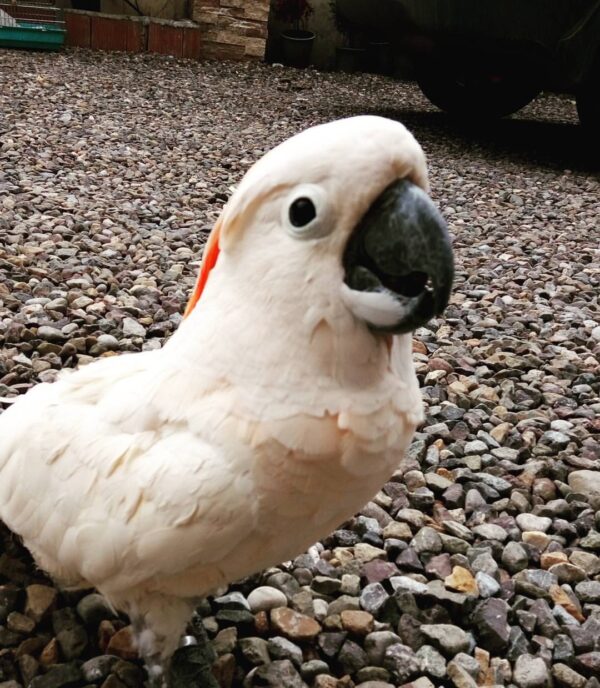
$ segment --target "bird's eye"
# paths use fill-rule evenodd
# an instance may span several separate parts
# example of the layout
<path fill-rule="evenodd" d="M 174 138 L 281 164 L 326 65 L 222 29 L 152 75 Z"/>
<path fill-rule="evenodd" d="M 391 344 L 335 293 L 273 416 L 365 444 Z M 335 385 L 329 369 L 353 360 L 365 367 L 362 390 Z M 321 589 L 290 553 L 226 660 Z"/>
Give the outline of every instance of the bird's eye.
<path fill-rule="evenodd" d="M 292 188 L 281 206 L 281 217 L 283 225 L 291 236 L 299 240 L 312 240 L 321 238 L 329 234 L 334 228 L 332 213 L 326 190 L 320 185 L 307 183 L 296 186 Z"/>
<path fill-rule="evenodd" d="M 306 197 L 302 197 L 295 200 L 291 205 L 289 209 L 289 220 L 294 227 L 303 227 L 307 225 L 315 218 L 317 213 L 313 201 Z"/>

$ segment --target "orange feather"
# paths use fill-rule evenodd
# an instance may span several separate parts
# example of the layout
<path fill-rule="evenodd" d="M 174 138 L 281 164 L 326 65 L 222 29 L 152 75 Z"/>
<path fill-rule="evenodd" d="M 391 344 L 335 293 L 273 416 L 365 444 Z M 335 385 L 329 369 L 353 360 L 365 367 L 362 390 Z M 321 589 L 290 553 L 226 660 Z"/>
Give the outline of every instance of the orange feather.
<path fill-rule="evenodd" d="M 213 229 L 210 234 L 204 249 L 202 261 L 198 277 L 184 313 L 184 318 L 188 317 L 198 302 L 201 296 L 209 277 L 210 273 L 217 261 L 220 251 L 219 243 L 221 226 L 219 221 Z"/>

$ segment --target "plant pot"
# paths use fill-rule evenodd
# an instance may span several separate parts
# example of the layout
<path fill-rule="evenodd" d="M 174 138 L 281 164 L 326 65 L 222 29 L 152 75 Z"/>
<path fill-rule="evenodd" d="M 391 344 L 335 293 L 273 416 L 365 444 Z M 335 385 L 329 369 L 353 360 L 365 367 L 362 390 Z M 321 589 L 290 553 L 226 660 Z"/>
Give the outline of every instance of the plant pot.
<path fill-rule="evenodd" d="M 390 43 L 386 41 L 372 41 L 368 43 L 367 52 L 367 62 L 369 70 L 374 73 L 388 75 L 392 73 L 393 67 L 393 57 Z"/>
<path fill-rule="evenodd" d="M 367 51 L 363 48 L 341 47 L 336 47 L 336 66 L 339 71 L 348 72 L 353 72 L 364 71 L 366 64 L 366 57 Z"/>
<path fill-rule="evenodd" d="M 281 33 L 283 62 L 287 65 L 300 68 L 306 68 L 310 63 L 310 58 L 315 35 L 313 32 L 302 30 L 288 30 Z"/>

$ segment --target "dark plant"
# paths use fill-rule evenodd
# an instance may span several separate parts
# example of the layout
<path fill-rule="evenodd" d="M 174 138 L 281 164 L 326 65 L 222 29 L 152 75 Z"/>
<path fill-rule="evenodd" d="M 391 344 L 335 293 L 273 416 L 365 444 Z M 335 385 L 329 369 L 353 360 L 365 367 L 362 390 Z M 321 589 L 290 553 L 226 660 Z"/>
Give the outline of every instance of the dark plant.
<path fill-rule="evenodd" d="M 334 24 L 340 33 L 345 34 L 348 32 L 348 23 L 344 19 L 340 13 L 339 13 L 336 0 L 329 0 L 329 7 Z"/>
<path fill-rule="evenodd" d="M 299 29 L 301 24 L 303 24 L 313 12 L 313 8 L 311 4 L 308 0 L 274 0 L 273 9 L 276 17 L 287 23 L 292 23 L 295 29 Z"/>
<path fill-rule="evenodd" d="M 335 26 L 340 34 L 345 45 L 350 45 L 355 43 L 360 32 L 357 32 L 357 27 L 352 22 L 348 21 L 344 15 L 339 10 L 337 0 L 329 0 L 329 8 Z"/>

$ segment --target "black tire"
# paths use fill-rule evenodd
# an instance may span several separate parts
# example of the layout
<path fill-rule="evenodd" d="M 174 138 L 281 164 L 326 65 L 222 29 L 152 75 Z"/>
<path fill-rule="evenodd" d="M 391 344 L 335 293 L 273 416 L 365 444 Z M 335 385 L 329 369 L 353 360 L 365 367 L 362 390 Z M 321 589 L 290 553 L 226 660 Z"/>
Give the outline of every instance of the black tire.
<path fill-rule="evenodd" d="M 461 117 L 488 119 L 503 117 L 518 111 L 536 97 L 541 90 L 540 81 L 523 69 L 522 61 L 503 57 L 479 59 L 474 56 L 455 56 L 448 54 L 432 60 L 420 70 L 416 80 L 424 94 L 433 104 L 450 114 Z"/>

